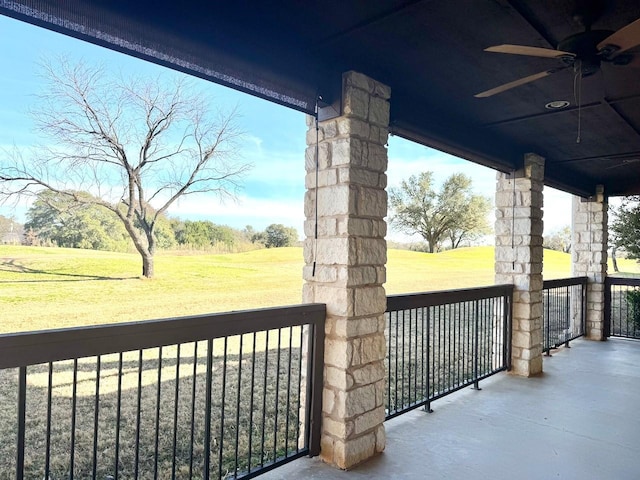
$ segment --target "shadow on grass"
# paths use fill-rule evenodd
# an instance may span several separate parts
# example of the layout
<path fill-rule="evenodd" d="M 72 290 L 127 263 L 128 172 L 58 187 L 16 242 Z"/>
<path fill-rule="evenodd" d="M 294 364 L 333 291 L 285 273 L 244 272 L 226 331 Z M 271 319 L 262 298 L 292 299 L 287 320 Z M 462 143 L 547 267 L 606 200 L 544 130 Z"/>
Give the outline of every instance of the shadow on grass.
<path fill-rule="evenodd" d="M 115 277 L 68 273 L 64 273 L 31 268 L 19 263 L 14 259 L 4 259 L 0 264 L 0 271 L 28 274 L 49 275 L 59 277 L 72 277 L 67 279 L 50 279 L 28 280 L 6 280 L 0 281 L 0 283 L 32 283 L 55 282 L 84 281 L 113 280 L 125 280 L 138 278 L 137 276 L 123 277 Z"/>

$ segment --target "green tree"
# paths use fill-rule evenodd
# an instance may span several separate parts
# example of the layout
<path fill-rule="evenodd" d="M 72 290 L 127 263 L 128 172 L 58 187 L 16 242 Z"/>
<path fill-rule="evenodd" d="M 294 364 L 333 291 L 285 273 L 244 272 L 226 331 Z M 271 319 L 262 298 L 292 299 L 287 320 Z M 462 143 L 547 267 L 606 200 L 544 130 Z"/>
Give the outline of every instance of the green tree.
<path fill-rule="evenodd" d="M 25 160 L 25 152 L 15 151 L 0 163 L 0 194 L 7 196 L 34 194 L 42 188 L 67 197 L 72 203 L 96 205 L 115 214 L 122 224 L 142 259 L 142 276 L 152 277 L 154 273 L 154 256 L 158 247 L 157 229 L 163 215 L 182 196 L 212 191 L 220 195 L 233 195 L 249 165 L 236 161 L 238 131 L 235 112 L 226 114 L 212 110 L 205 94 L 193 91 L 185 80 L 170 85 L 162 79 L 144 80 L 124 80 L 102 69 L 63 61 L 58 65 L 44 64 L 44 74 L 47 84 L 34 117 L 40 132 L 46 136 L 51 147 Z M 90 197 L 79 195 L 78 191 L 100 192 Z"/>
<path fill-rule="evenodd" d="M 26 229 L 33 232 L 41 242 L 49 242 L 61 247 L 93 249 L 98 250 L 126 250 L 128 243 L 128 235 L 122 224 L 114 214 L 90 202 L 91 195 L 85 192 L 73 192 L 78 198 L 87 199 L 84 203 L 71 201 L 69 195 L 55 192 L 48 190 L 44 190 L 39 193 L 27 213 Z"/>
<path fill-rule="evenodd" d="M 270 224 L 265 230 L 262 237 L 262 241 L 267 248 L 274 248 L 292 246 L 298 239 L 298 234 L 296 229 L 292 227 L 286 227 L 281 224 Z"/>
<path fill-rule="evenodd" d="M 624 199 L 619 207 L 611 209 L 612 219 L 610 231 L 611 235 L 610 241 L 614 248 L 624 248 L 629 258 L 640 259 L 640 196 L 631 196 Z"/>
<path fill-rule="evenodd" d="M 487 218 L 492 205 L 486 197 L 472 194 L 472 179 L 461 173 L 452 174 L 444 183 L 438 192 L 434 186 L 433 173 L 426 171 L 402 181 L 399 188 L 390 188 L 389 200 L 391 211 L 390 224 L 405 234 L 419 234 L 426 242 L 431 253 L 439 250 L 444 240 L 448 239 L 451 243 L 452 248 L 457 248 L 463 240 L 470 240 L 491 231 Z"/>
<path fill-rule="evenodd" d="M 553 250 L 562 251 L 560 252 L 568 253 L 571 251 L 572 237 L 571 227 L 567 225 L 560 229 L 555 231 L 548 235 L 544 235 L 544 247 Z"/>

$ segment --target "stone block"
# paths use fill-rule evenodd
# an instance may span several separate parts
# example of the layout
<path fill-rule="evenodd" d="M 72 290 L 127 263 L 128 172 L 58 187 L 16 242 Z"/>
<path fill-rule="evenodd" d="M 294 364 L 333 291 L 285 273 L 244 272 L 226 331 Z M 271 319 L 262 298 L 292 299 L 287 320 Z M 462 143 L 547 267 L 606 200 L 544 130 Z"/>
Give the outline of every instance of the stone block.
<path fill-rule="evenodd" d="M 374 237 L 373 220 L 360 218 L 351 216 L 352 217 L 345 217 L 340 219 L 338 223 L 338 231 L 339 235 L 349 235 L 355 237 Z"/>
<path fill-rule="evenodd" d="M 524 350 L 531 348 L 532 345 L 531 340 L 531 336 L 525 332 L 513 331 L 512 336 L 512 344 L 514 347 L 518 347 Z"/>
<path fill-rule="evenodd" d="M 355 418 L 353 434 L 356 435 L 360 435 L 367 432 L 375 430 L 385 421 L 385 412 L 384 407 L 380 406 Z"/>
<path fill-rule="evenodd" d="M 349 265 L 354 264 L 357 257 L 356 248 L 356 240 L 344 237 L 330 237 L 328 238 L 319 238 L 317 241 L 317 263 L 327 265 Z"/>
<path fill-rule="evenodd" d="M 324 140 L 324 132 L 320 127 L 316 132 L 315 123 L 315 118 L 311 126 L 313 128 L 309 128 L 306 133 L 306 145 L 313 145 L 316 143 Z"/>
<path fill-rule="evenodd" d="M 349 183 L 352 185 L 357 185 L 369 187 L 373 187 L 379 190 L 379 186 L 380 173 L 369 170 L 362 167 L 351 166 L 350 168 L 345 167 L 339 169 L 338 173 L 340 183 Z"/>
<path fill-rule="evenodd" d="M 318 215 L 322 217 L 341 215 L 347 215 L 355 211 L 356 207 L 356 198 L 351 194 L 351 190 L 348 185 L 339 184 L 318 189 Z"/>
<path fill-rule="evenodd" d="M 338 135 L 338 128 L 336 119 L 333 119 L 322 122 L 320 122 L 319 125 L 320 134 L 322 135 L 323 139 L 332 139 Z M 308 142 L 308 144 L 313 144 L 313 139 L 312 142 Z"/>
<path fill-rule="evenodd" d="M 346 137 L 344 138 L 338 138 L 331 143 L 331 166 L 358 165 L 364 165 L 363 154 L 363 142 L 357 138 L 351 137 Z"/>
<path fill-rule="evenodd" d="M 381 126 L 379 128 L 379 136 L 377 142 L 378 143 L 386 146 L 388 142 L 389 131 L 388 127 L 384 126 L 385 127 Z M 375 139 L 371 138 L 372 141 L 375 141 Z"/>
<path fill-rule="evenodd" d="M 357 265 L 366 265 L 381 266 L 386 264 L 387 254 L 386 242 L 384 239 L 376 238 L 355 238 L 356 249 L 357 253 Z"/>
<path fill-rule="evenodd" d="M 356 387 L 347 392 L 339 392 L 337 396 L 338 401 L 343 400 L 345 404 L 345 418 L 352 418 L 374 409 L 376 407 L 375 400 L 375 389 L 374 385 L 363 385 L 365 386 Z"/>
<path fill-rule="evenodd" d="M 369 121 L 374 125 L 380 125 L 385 126 L 389 125 L 390 105 L 386 99 L 378 97 L 371 97 L 369 101 Z"/>
<path fill-rule="evenodd" d="M 325 384 L 335 389 L 344 391 L 352 388 L 355 384 L 354 379 L 351 375 L 347 373 L 344 369 L 328 365 L 324 369 L 325 380 Z"/>
<path fill-rule="evenodd" d="M 373 96 L 388 100 L 391 96 L 391 91 L 390 87 L 386 85 L 376 81 L 374 81 L 374 87 L 373 92 L 371 92 Z"/>
<path fill-rule="evenodd" d="M 340 135 L 345 136 L 354 136 L 365 140 L 369 140 L 371 127 L 369 123 L 363 120 L 357 118 L 341 117 L 337 121 L 337 128 Z"/>
<path fill-rule="evenodd" d="M 303 276 L 304 280 L 312 280 L 316 282 L 327 283 L 335 283 L 338 278 L 338 272 L 335 266 L 316 265 L 315 272 L 313 270 L 313 265 L 305 265 L 303 268 Z"/>
<path fill-rule="evenodd" d="M 376 430 L 376 452 L 379 453 L 383 452 L 385 448 L 386 444 L 386 436 L 384 424 L 381 424 Z"/>
<path fill-rule="evenodd" d="M 355 338 L 369 335 L 383 331 L 380 329 L 379 318 L 378 316 L 371 316 L 373 317 L 353 318 L 336 318 L 333 322 L 333 329 L 332 334 L 350 340 Z"/>
<path fill-rule="evenodd" d="M 355 366 L 365 365 L 374 362 L 379 362 L 383 361 L 386 355 L 386 340 L 382 332 L 377 333 L 354 340 L 353 345 L 354 349 L 353 364 Z"/>
<path fill-rule="evenodd" d="M 317 284 L 315 287 L 314 301 L 318 303 L 325 303 L 326 305 L 328 315 L 339 316 L 353 316 L 353 290 L 345 287 L 335 287 L 324 284 Z"/>
<path fill-rule="evenodd" d="M 387 169 L 388 161 L 388 155 L 386 147 L 383 145 L 378 145 L 371 142 L 368 147 L 368 155 L 366 160 L 366 164 L 370 170 L 375 171 L 380 173 L 384 173 Z"/>
<path fill-rule="evenodd" d="M 387 192 L 383 189 L 361 186 L 357 188 L 356 207 L 356 214 L 365 217 L 373 217 L 382 218 L 387 215 Z"/>
<path fill-rule="evenodd" d="M 365 91 L 366 93 L 370 94 L 374 93 L 376 81 L 363 74 L 355 71 L 348 71 L 343 74 L 343 85 L 357 88 Z"/>
<path fill-rule="evenodd" d="M 357 316 L 376 316 L 385 312 L 386 308 L 386 293 L 384 287 L 380 286 L 367 286 L 365 287 L 356 288 L 354 292 L 354 314 Z"/>
<path fill-rule="evenodd" d="M 343 281 L 346 286 L 353 287 L 375 285 L 377 284 L 377 273 L 374 266 L 361 266 L 357 267 L 342 267 L 339 272 L 339 277 L 342 284 Z"/>
<path fill-rule="evenodd" d="M 354 423 L 350 421 L 338 421 L 328 416 L 325 416 L 322 421 L 322 427 L 323 433 L 331 435 L 335 437 L 342 438 L 346 438 L 351 435 L 352 435 L 355 427 Z"/>
<path fill-rule="evenodd" d="M 337 467 L 345 470 L 352 468 L 370 458 L 376 453 L 376 436 L 374 432 L 371 432 L 362 436 L 347 440 L 346 442 L 336 440 L 333 447 L 333 456 L 334 462 Z"/>
<path fill-rule="evenodd" d="M 316 185 L 316 175 L 318 180 L 318 186 L 323 187 L 332 186 L 338 184 L 338 173 L 336 169 L 330 169 L 326 170 L 318 171 L 317 176 L 315 171 L 309 173 L 305 175 L 305 187 L 308 189 L 315 189 Z"/>
<path fill-rule="evenodd" d="M 331 388 L 327 388 L 326 385 L 323 389 L 323 403 L 322 401 L 323 412 L 327 414 L 331 414 L 335 407 L 335 396 L 336 398 L 335 391 Z"/>
<path fill-rule="evenodd" d="M 334 237 L 338 234 L 337 223 L 339 218 L 331 217 L 319 217 L 317 223 L 318 234 L 319 238 L 326 237 Z M 304 233 L 308 239 L 310 248 L 312 247 L 314 239 L 316 227 L 316 221 L 313 214 L 308 221 L 307 219 L 303 224 L 304 229 Z"/>
<path fill-rule="evenodd" d="M 343 115 L 349 117 L 355 117 L 360 119 L 367 120 L 369 116 L 369 100 L 370 98 L 368 92 L 353 85 L 348 84 L 344 87 L 343 100 Z"/>
<path fill-rule="evenodd" d="M 351 366 L 354 352 L 354 346 L 352 341 L 339 338 L 330 337 L 325 339 L 325 367 L 330 366 L 345 370 Z"/>
<path fill-rule="evenodd" d="M 386 377 L 386 371 L 383 362 L 375 362 L 366 365 L 360 368 L 353 369 L 351 373 L 356 386 L 365 385 L 376 383 L 380 381 L 384 381 Z"/>

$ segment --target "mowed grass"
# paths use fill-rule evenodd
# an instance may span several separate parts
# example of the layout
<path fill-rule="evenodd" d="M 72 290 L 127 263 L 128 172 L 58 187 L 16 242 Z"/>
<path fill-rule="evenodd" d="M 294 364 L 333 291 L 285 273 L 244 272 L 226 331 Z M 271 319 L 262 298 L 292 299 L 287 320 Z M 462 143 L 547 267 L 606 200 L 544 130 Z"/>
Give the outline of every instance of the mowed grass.
<path fill-rule="evenodd" d="M 11 246 L 0 246 L 0 333 L 161 318 L 301 303 L 303 258 L 301 248 L 268 249 L 234 254 L 189 254 L 159 253 L 156 258 L 156 277 L 150 280 L 139 278 L 140 260 L 138 255 L 73 249 Z M 490 247 L 473 247 L 433 254 L 390 249 L 388 256 L 386 291 L 392 294 L 490 285 L 494 283 L 494 249 Z M 545 278 L 560 278 L 570 276 L 570 255 L 545 249 Z M 622 259 L 618 262 L 623 272 L 639 272 L 636 261 Z"/>

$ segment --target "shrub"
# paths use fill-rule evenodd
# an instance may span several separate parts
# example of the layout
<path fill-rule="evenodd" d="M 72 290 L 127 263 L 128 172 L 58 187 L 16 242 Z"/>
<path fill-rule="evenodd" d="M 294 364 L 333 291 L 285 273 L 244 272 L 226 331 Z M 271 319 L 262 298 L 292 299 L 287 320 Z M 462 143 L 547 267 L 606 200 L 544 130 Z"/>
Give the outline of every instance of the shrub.
<path fill-rule="evenodd" d="M 632 320 L 636 328 L 640 328 L 640 290 L 630 290 L 626 292 L 629 311 Z"/>

